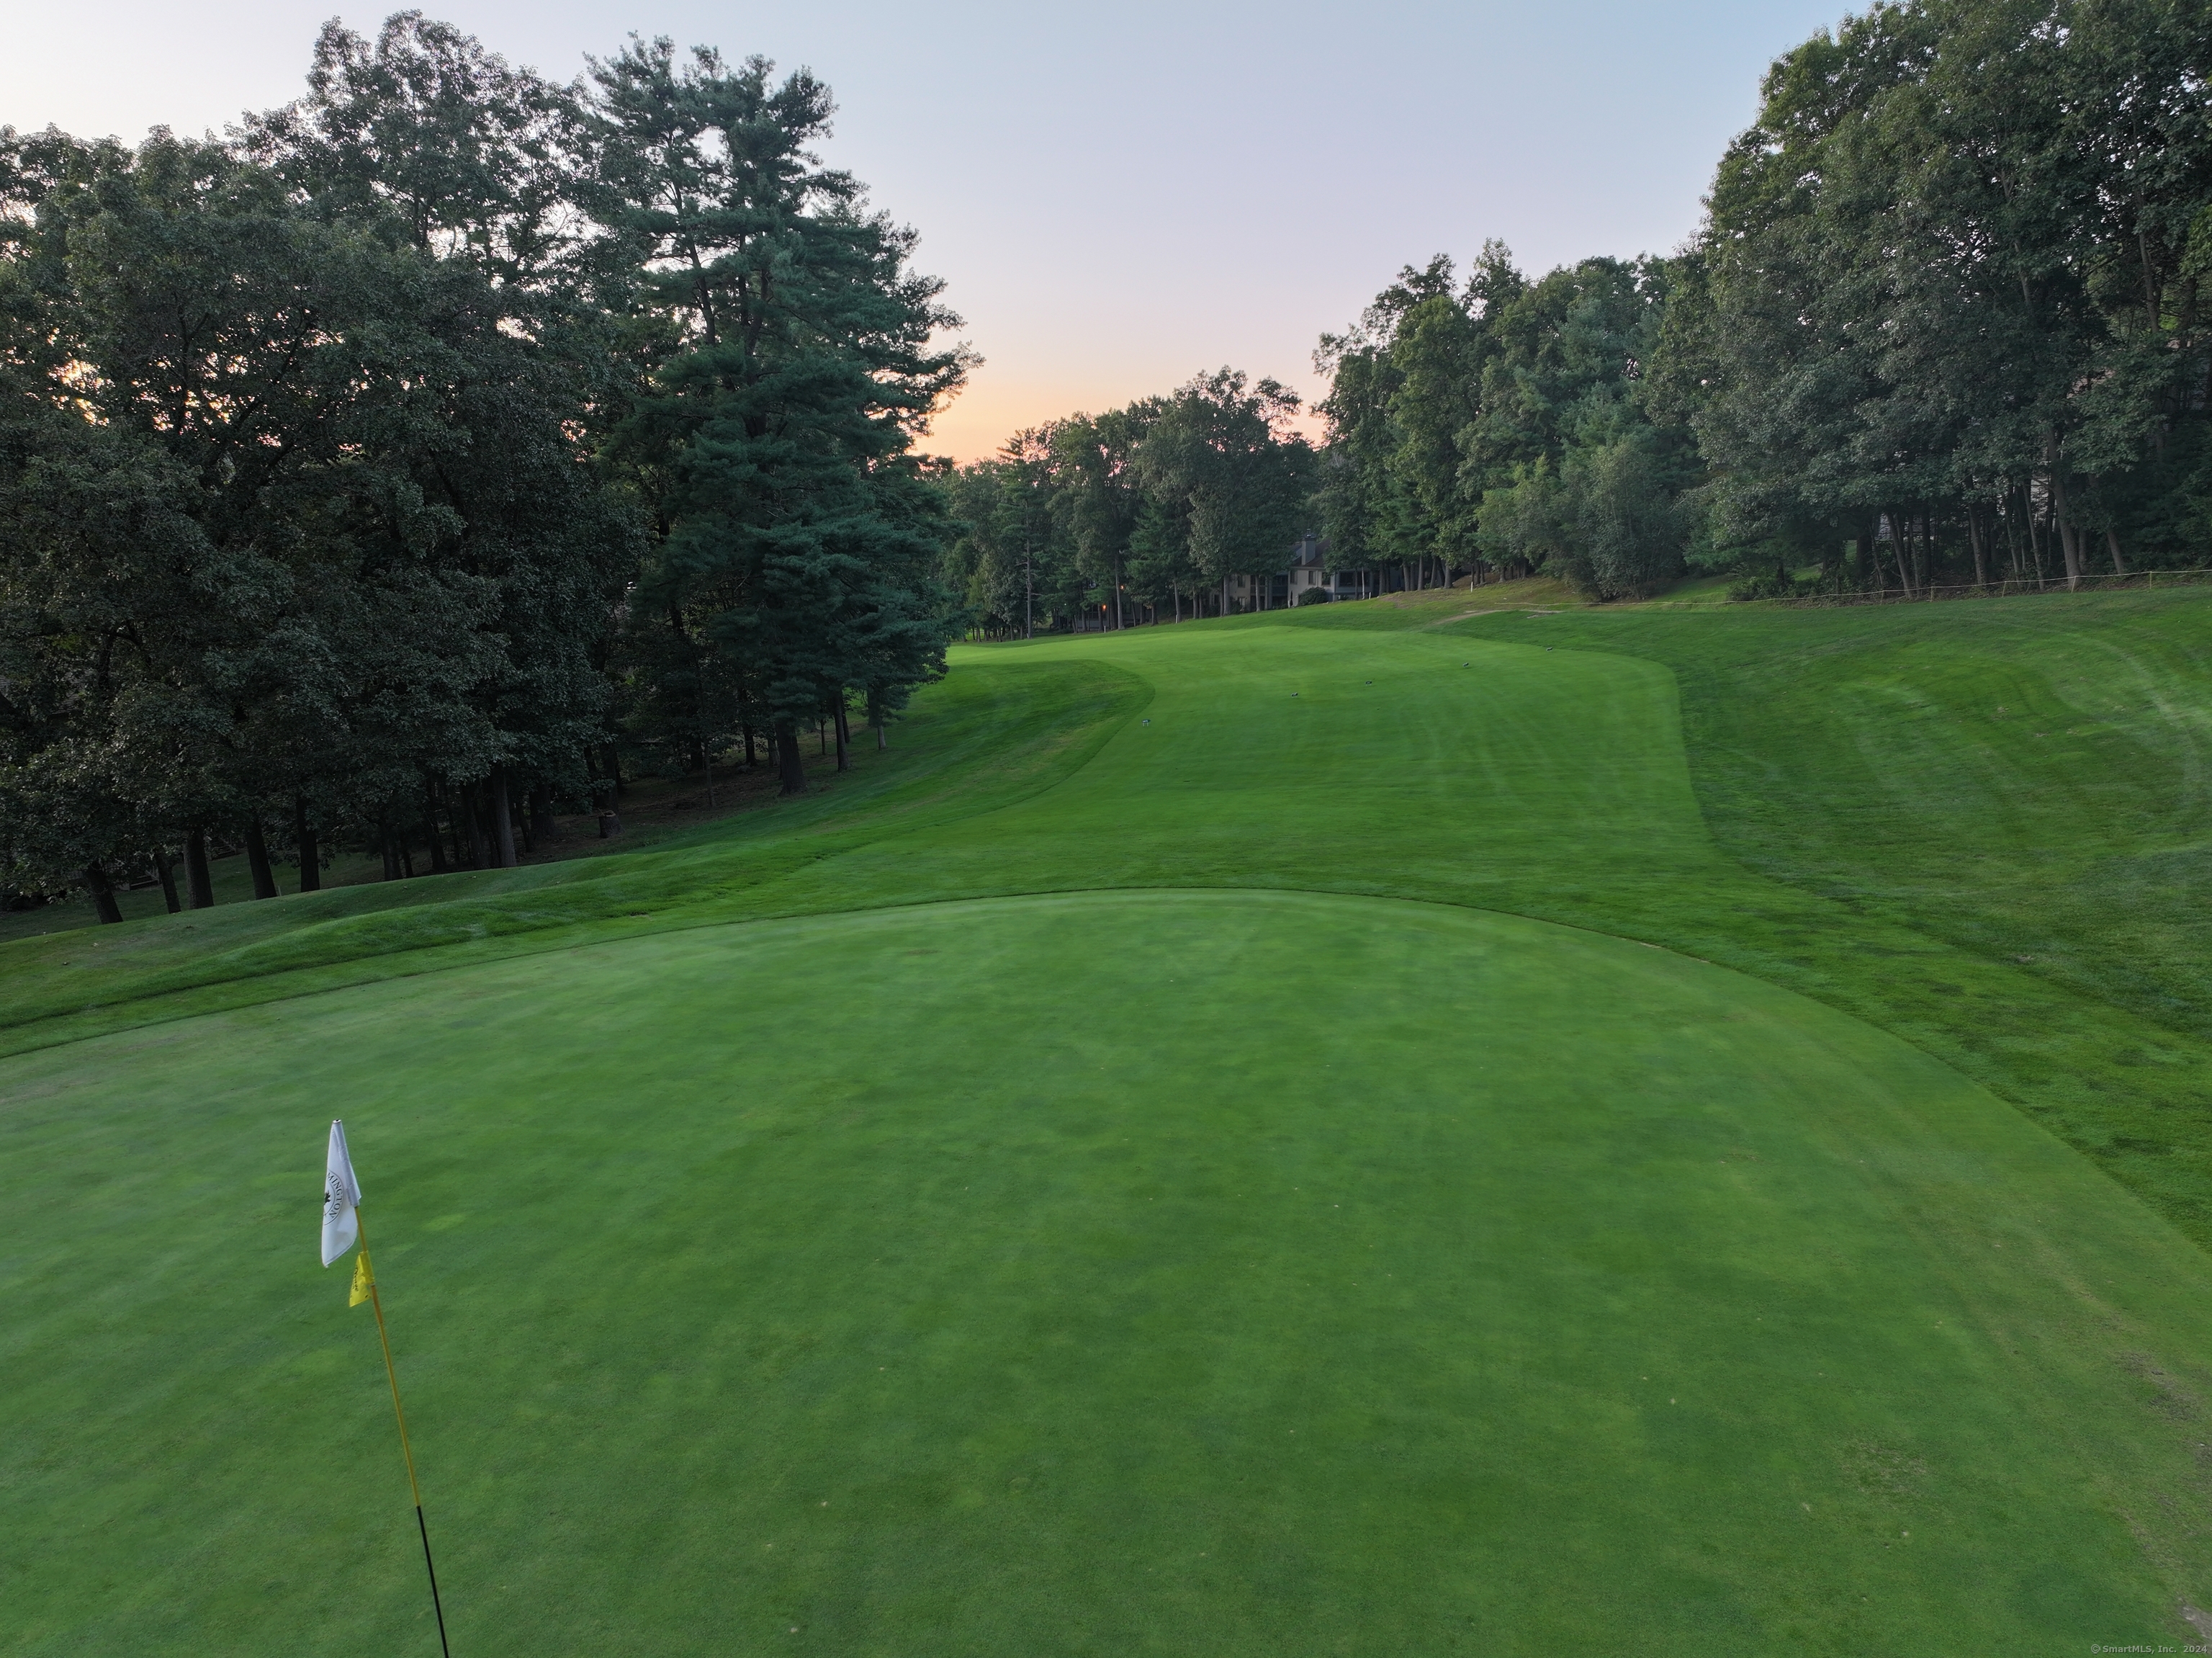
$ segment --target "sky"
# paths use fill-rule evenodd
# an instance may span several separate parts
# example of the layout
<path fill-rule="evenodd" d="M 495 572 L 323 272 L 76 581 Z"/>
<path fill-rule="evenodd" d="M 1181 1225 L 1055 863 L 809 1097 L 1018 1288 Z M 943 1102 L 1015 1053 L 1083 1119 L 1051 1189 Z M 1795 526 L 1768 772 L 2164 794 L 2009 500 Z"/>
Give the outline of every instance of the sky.
<path fill-rule="evenodd" d="M 874 205 L 920 232 L 919 267 L 940 277 L 982 365 L 923 447 L 964 460 L 989 453 L 1018 429 L 1164 391 L 1222 364 L 1280 379 L 1310 399 L 1324 390 L 1310 361 L 1319 333 L 1344 328 L 1402 266 L 1443 251 L 1462 264 L 1494 236 L 1533 274 L 1589 255 L 1670 252 L 1693 234 L 1721 149 L 1754 114 L 1759 78 L 1771 60 L 1843 15 L 1841 0 L 1463 0 L 1458 4 L 1121 0 L 1113 7 L 825 0 L 739 6 L 689 0 L 421 0 L 510 60 L 565 80 L 635 33 L 811 69 L 832 87 L 840 111 L 823 157 L 867 183 Z M 329 15 L 372 34 L 386 8 L 343 9 L 330 0 L 118 0 L 79 6 L 0 0 L 0 125 L 136 139 L 156 124 L 197 134 L 299 96 L 315 31 Z"/>

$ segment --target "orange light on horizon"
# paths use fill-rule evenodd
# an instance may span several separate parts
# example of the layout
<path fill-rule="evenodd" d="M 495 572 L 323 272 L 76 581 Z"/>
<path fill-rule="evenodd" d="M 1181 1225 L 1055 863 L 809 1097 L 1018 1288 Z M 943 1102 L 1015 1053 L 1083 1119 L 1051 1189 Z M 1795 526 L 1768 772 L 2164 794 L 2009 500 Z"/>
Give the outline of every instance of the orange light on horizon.
<path fill-rule="evenodd" d="M 933 417 L 929 432 L 915 445 L 920 453 L 947 456 L 962 465 L 995 455 L 1014 434 L 1081 413 L 1099 413 L 1149 395 L 1166 393 L 1190 378 L 1190 373 L 1160 376 L 1159 383 L 1129 390 L 1126 380 L 1042 382 L 993 380 L 986 370 Z M 1289 424 L 1317 446 L 1326 436 L 1326 423 L 1308 403 Z"/>

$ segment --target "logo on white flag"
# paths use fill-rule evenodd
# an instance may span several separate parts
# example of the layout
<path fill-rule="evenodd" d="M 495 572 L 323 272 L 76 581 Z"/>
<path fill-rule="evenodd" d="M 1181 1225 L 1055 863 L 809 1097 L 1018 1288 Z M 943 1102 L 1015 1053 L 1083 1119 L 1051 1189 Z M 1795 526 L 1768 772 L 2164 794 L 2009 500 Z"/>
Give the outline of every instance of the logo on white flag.
<path fill-rule="evenodd" d="M 330 1130 L 322 1221 L 321 1259 L 326 1268 L 352 1247 L 359 1235 L 359 1224 L 355 1210 L 362 1195 L 352 1167 L 341 1121 L 333 1119 Z"/>

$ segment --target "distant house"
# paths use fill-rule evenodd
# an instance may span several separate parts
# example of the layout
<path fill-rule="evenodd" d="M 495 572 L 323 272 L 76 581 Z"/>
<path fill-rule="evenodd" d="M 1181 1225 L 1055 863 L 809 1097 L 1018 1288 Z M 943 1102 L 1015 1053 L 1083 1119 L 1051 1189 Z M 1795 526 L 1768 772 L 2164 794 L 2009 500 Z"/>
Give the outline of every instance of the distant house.
<path fill-rule="evenodd" d="M 1376 590 L 1366 570 L 1337 570 L 1328 565 L 1330 544 L 1328 539 L 1309 532 L 1288 549 L 1289 568 L 1283 571 L 1229 577 L 1227 593 L 1234 609 L 1243 611 L 1279 608 L 1297 604 L 1304 593 L 1317 588 L 1325 590 L 1332 599 L 1366 598 Z"/>

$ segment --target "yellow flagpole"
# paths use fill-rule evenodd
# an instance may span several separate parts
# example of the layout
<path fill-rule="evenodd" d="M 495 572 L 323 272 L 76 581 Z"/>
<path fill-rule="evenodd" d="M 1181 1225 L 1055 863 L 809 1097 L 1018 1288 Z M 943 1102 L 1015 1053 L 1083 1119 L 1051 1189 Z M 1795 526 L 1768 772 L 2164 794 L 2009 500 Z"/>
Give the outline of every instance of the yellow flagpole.
<path fill-rule="evenodd" d="M 369 1263 L 365 1229 L 356 1202 L 355 1214 L 359 1234 L 361 1259 L 369 1267 L 367 1273 L 369 1298 L 376 1321 L 417 1519 L 442 1652 L 451 1658 L 419 1488 L 386 1328 L 375 1283 L 373 1265 Z"/>

